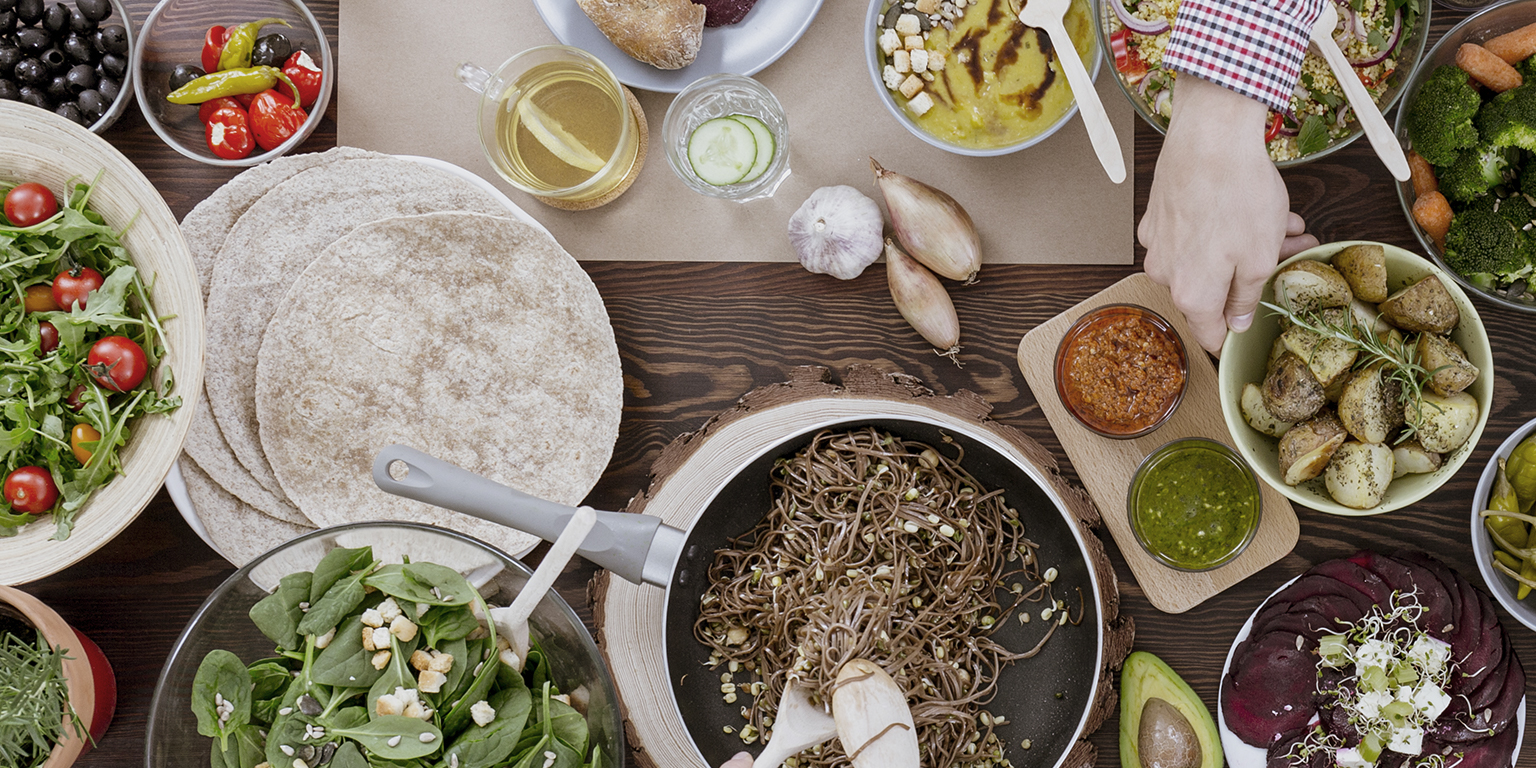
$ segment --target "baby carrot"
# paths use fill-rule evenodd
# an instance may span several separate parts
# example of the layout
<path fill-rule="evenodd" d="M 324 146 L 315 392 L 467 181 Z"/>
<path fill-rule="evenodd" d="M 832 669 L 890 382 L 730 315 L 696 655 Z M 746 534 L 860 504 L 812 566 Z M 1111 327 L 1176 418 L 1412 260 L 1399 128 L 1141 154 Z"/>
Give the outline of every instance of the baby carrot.
<path fill-rule="evenodd" d="M 1438 192 L 1438 182 L 1432 165 L 1416 152 L 1410 151 L 1407 155 L 1411 176 L 1412 184 L 1416 197 L 1421 197 L 1430 192 Z"/>
<path fill-rule="evenodd" d="M 1415 220 L 1430 236 L 1437 246 L 1443 249 L 1445 238 L 1454 214 L 1446 198 L 1439 191 L 1433 191 L 1416 198 L 1412 208 L 1412 213 Z"/>
<path fill-rule="evenodd" d="M 1483 47 L 1512 65 L 1536 54 L 1536 22 L 1493 38 L 1483 43 Z"/>
<path fill-rule="evenodd" d="M 1481 84 L 1496 92 L 1504 92 L 1522 84 L 1523 78 L 1517 70 L 1504 60 L 1483 47 L 1472 43 L 1462 44 L 1458 50 L 1455 59 L 1457 66 L 1465 71 Z"/>

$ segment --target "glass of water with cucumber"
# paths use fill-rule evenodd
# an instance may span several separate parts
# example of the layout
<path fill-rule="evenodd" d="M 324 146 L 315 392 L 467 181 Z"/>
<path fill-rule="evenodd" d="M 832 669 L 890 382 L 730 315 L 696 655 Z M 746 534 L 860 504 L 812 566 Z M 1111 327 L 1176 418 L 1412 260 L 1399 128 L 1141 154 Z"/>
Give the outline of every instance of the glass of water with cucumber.
<path fill-rule="evenodd" d="M 789 174 L 788 121 L 779 102 L 768 89 L 752 78 L 731 74 L 718 74 L 699 79 L 679 93 L 667 111 L 663 129 L 669 163 L 680 179 L 690 188 L 704 195 L 744 202 L 771 196 Z"/>

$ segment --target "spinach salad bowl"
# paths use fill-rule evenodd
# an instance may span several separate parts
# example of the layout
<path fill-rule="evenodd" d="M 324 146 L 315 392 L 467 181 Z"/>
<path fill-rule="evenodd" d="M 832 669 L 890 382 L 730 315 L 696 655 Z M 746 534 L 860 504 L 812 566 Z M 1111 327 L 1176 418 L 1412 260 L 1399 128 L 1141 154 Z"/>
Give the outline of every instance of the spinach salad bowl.
<path fill-rule="evenodd" d="M 553 591 L 544 596 L 528 621 L 533 651 L 522 656 L 523 675 L 515 673 L 476 617 L 512 602 L 531 572 L 513 557 L 475 539 L 452 531 L 406 522 L 370 522 L 327 528 L 294 539 L 247 563 L 210 595 L 178 638 L 156 684 L 146 735 L 145 764 L 148 768 L 251 768 L 269 762 L 273 768 L 326 765 L 338 768 L 367 768 L 369 753 L 391 765 L 471 768 L 517 764 L 511 759 L 524 752 L 533 768 L 617 768 L 625 753 L 622 715 L 616 688 L 599 650 L 575 611 Z M 298 635 L 305 616 L 338 627 L 332 638 Z M 433 670 L 446 673 L 429 685 L 426 658 L 457 657 Z M 383 633 L 377 647 L 360 638 L 360 627 Z M 263 633 L 293 632 L 283 645 Z M 414 617 L 415 631 L 403 632 L 397 622 Z M 368 647 L 390 649 L 380 670 L 378 653 Z M 215 736 L 222 729 L 227 735 L 223 752 Z M 307 589 L 325 590 L 316 600 Z"/>

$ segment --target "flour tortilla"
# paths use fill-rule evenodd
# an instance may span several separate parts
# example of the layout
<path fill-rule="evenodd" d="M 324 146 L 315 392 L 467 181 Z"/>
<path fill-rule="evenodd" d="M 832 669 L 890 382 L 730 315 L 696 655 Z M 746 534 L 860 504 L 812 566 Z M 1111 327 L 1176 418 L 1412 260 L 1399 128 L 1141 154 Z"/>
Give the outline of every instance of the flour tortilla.
<path fill-rule="evenodd" d="M 238 460 L 219 429 L 204 395 L 204 402 L 200 404 L 192 420 L 184 447 L 185 454 L 213 481 L 225 491 L 262 514 L 293 525 L 308 526 L 313 523 L 282 494 L 275 494 L 260 485 Z"/>
<path fill-rule="evenodd" d="M 315 529 L 311 526 L 300 526 L 266 517 L 228 493 L 192 462 L 184 456 L 180 461 L 180 469 L 190 498 L 199 518 L 220 554 L 239 568 L 267 551 L 295 537 Z"/>
<path fill-rule="evenodd" d="M 503 204 L 468 182 L 415 162 L 385 157 L 338 160 L 304 171 L 281 183 L 249 207 L 228 235 L 217 259 L 208 300 L 207 325 L 209 348 L 218 351 L 207 358 L 206 383 L 211 409 L 221 431 L 239 461 L 262 487 L 275 495 L 283 492 L 260 449 L 256 420 L 255 395 L 256 360 L 263 332 L 291 286 L 326 246 L 362 224 L 394 216 L 453 210 L 505 213 Z M 327 294 L 341 286 L 310 284 L 318 294 Z"/>
<path fill-rule="evenodd" d="M 255 386 L 261 443 L 285 491 L 317 524 L 330 525 L 358 519 L 404 519 L 450 527 L 514 553 L 531 541 L 527 534 L 381 492 L 372 482 L 370 465 L 379 449 L 400 442 L 527 493 L 566 504 L 580 503 L 596 482 L 611 457 L 622 409 L 622 376 L 616 343 L 600 295 L 579 265 L 547 235 L 510 219 L 466 213 L 440 213 L 378 221 L 358 228 L 334 244 L 302 274 L 268 328 L 260 352 Z"/>

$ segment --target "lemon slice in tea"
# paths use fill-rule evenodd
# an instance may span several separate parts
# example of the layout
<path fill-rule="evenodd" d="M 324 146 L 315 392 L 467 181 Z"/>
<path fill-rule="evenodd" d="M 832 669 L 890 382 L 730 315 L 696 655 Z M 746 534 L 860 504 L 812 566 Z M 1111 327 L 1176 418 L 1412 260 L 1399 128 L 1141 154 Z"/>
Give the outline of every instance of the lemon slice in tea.
<path fill-rule="evenodd" d="M 517 108 L 522 123 L 539 142 L 560 160 L 574 167 L 595 173 L 602 169 L 608 161 L 595 153 L 569 132 L 555 119 L 541 109 L 527 97 L 520 99 Z"/>

